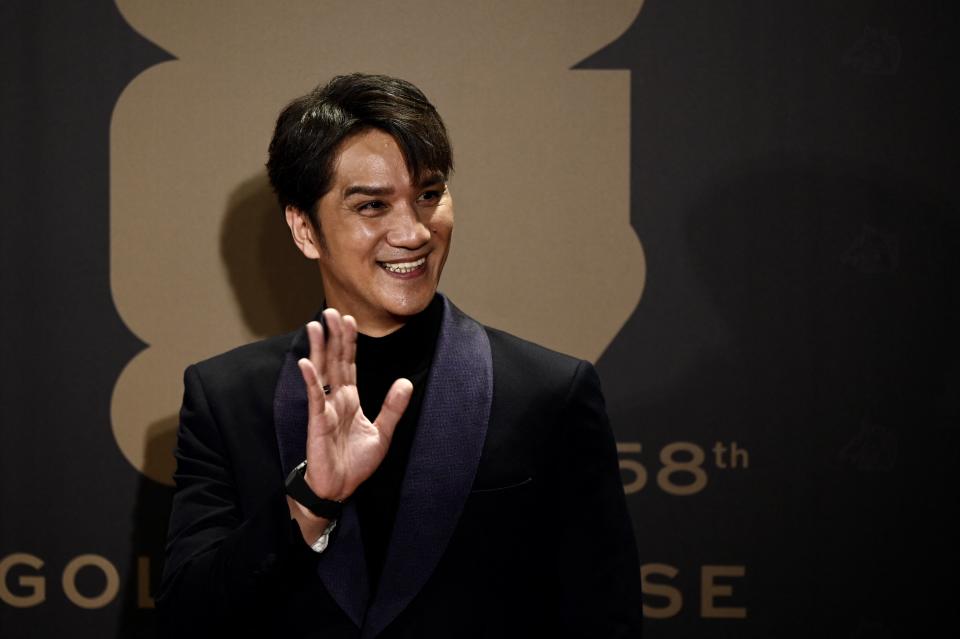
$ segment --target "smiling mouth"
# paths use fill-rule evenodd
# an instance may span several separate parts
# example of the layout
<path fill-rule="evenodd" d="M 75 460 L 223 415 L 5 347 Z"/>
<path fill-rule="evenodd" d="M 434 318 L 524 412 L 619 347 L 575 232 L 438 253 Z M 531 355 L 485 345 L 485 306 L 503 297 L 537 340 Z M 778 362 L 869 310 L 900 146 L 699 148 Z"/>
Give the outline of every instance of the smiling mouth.
<path fill-rule="evenodd" d="M 418 269 L 424 265 L 426 261 L 426 257 L 425 256 L 416 260 L 408 262 L 377 262 L 380 266 L 389 272 L 399 274 L 403 274 L 410 273 Z"/>

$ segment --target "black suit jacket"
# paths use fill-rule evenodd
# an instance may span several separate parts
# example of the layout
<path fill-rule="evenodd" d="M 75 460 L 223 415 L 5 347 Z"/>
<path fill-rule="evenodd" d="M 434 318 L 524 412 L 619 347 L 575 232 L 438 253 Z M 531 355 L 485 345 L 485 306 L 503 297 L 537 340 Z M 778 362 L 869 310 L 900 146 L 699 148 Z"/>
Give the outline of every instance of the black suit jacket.
<path fill-rule="evenodd" d="M 177 451 L 176 491 L 158 607 L 165 627 L 175 636 L 260 632 L 261 636 L 332 637 L 639 637 L 641 604 L 638 558 L 598 379 L 593 366 L 475 323 L 445 299 L 444 315 L 379 589 L 369 593 L 356 509 L 348 502 L 326 553 L 314 554 L 304 543 L 288 512 L 282 485 L 287 470 L 304 458 L 306 398 L 296 361 L 305 346 L 303 331 L 245 346 L 187 368 Z"/>

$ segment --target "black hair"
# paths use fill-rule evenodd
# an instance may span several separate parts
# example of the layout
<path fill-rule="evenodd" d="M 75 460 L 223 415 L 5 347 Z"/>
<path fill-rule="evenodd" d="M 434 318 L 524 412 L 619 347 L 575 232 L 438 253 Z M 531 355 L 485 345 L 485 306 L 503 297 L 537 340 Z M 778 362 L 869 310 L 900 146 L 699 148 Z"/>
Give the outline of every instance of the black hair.
<path fill-rule="evenodd" d="M 355 73 L 335 77 L 327 83 L 288 104 L 280 114 L 269 146 L 268 175 L 282 210 L 291 205 L 307 214 L 317 226 L 316 203 L 331 187 L 334 163 L 341 144 L 348 138 L 369 129 L 378 129 L 392 136 L 400 148 L 414 183 L 418 183 L 430 173 L 439 173 L 445 180 L 453 170 L 452 152 L 445 127 L 437 111 L 418 88 L 409 82 L 387 76 Z"/>

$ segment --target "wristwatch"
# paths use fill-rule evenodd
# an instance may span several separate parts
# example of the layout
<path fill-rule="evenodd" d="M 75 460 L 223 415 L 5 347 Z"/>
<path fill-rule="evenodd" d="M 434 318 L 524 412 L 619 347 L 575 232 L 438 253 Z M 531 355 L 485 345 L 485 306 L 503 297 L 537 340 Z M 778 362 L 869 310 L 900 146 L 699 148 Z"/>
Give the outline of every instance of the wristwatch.
<path fill-rule="evenodd" d="M 316 515 L 330 520 L 320 537 L 310 546 L 313 551 L 319 553 L 324 551 L 329 543 L 330 535 L 336 527 L 338 518 L 342 510 L 342 503 L 338 501 L 320 498 L 311 490 L 305 480 L 305 475 L 307 463 L 305 460 L 290 471 L 285 481 L 286 493 L 295 500 Z"/>
<path fill-rule="evenodd" d="M 304 479 L 308 462 L 304 461 L 290 471 L 285 481 L 286 493 L 317 516 L 332 520 L 337 519 L 340 515 L 343 506 L 342 502 L 322 498 L 317 496 L 310 488 Z"/>

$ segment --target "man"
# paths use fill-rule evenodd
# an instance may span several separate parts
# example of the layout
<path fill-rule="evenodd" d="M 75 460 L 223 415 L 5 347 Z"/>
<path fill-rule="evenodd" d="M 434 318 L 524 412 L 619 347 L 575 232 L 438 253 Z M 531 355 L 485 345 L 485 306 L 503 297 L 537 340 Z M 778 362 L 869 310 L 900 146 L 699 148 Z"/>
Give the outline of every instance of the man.
<path fill-rule="evenodd" d="M 223 635 L 230 631 L 263 636 L 328 637 L 425 637 L 638 636 L 640 620 L 639 564 L 597 376 L 591 366 L 475 323 L 436 291 L 453 232 L 452 198 L 446 185 L 453 163 L 440 115 L 416 87 L 395 78 L 357 74 L 339 77 L 288 105 L 278 119 L 267 166 L 296 246 L 319 265 L 327 309 L 302 331 L 245 346 L 188 368 L 177 449 L 176 493 L 158 607 L 172 635 Z"/>

